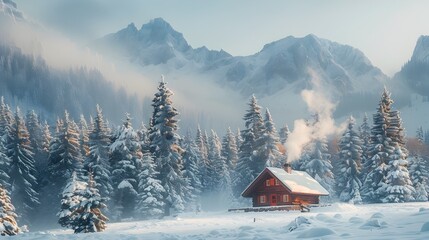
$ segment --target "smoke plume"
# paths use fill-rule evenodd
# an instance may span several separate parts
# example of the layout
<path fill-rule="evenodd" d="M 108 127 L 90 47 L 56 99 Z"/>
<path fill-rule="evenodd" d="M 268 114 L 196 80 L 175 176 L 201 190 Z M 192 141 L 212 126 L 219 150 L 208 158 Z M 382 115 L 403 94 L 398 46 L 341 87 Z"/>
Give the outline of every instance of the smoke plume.
<path fill-rule="evenodd" d="M 311 82 L 313 88 L 310 90 L 303 90 L 300 95 L 307 105 L 308 111 L 313 115 L 318 115 L 318 120 L 314 124 L 310 124 L 304 119 L 299 119 L 294 121 L 294 127 L 285 144 L 288 153 L 287 162 L 291 162 L 299 159 L 305 146 L 313 140 L 321 139 L 336 132 L 339 128 L 335 127 L 335 122 L 332 116 L 336 106 L 326 95 L 327 91 L 324 90 L 319 78 L 314 72 L 310 71 L 312 78 Z"/>

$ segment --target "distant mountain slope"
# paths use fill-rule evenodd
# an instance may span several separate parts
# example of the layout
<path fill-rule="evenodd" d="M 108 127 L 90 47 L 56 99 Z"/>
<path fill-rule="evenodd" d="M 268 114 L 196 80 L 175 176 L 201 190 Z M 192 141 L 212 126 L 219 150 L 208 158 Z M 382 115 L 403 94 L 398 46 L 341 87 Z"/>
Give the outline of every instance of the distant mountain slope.
<path fill-rule="evenodd" d="M 411 58 L 407 63 L 405 63 L 400 72 L 395 75 L 395 80 L 410 88 L 410 90 L 417 93 L 421 95 L 429 97 L 429 36 L 420 36 L 417 42 Z"/>
<path fill-rule="evenodd" d="M 69 111 L 75 119 L 79 119 L 80 114 L 87 116 L 94 114 L 96 104 L 100 104 L 108 118 L 116 123 L 120 123 L 126 111 L 136 114 L 141 113 L 141 105 L 136 97 L 129 97 L 124 90 L 117 90 L 113 84 L 105 80 L 101 73 L 94 69 L 87 69 L 83 67 L 78 69 L 61 70 L 57 70 L 47 65 L 44 60 L 39 57 L 24 54 L 17 48 L 0 44 L 0 96 L 4 96 L 6 101 L 14 106 L 20 106 L 23 110 L 34 109 L 46 119 L 55 120 L 57 116 L 63 116 L 65 108 Z"/>

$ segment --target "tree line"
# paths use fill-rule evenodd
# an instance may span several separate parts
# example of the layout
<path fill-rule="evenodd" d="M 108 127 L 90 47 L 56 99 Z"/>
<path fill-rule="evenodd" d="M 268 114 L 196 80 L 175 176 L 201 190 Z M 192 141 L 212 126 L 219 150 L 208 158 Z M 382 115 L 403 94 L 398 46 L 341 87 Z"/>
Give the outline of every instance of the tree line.
<path fill-rule="evenodd" d="M 288 154 L 284 146 L 289 134 L 287 124 L 278 131 L 268 109 L 263 114 L 255 96 L 251 97 L 244 118 L 244 129 L 235 133 L 229 128 L 221 139 L 213 129 L 209 134 L 198 126 L 195 131 L 195 137 L 190 130 L 184 137 L 178 134 L 178 111 L 173 105 L 172 92 L 162 80 L 152 101 L 153 112 L 148 124 L 133 128 L 130 114 L 126 114 L 122 124 L 112 130 L 100 107 L 96 106 L 95 117 L 89 119 L 89 125 L 83 116 L 77 124 L 66 111 L 63 117 L 57 119 L 54 130 L 33 111 L 29 111 L 24 118 L 18 108 L 13 112 L 2 97 L 0 105 L 0 193 L 2 234 L 12 235 L 22 231 L 17 222 L 31 226 L 56 221 L 62 226 L 73 229 L 75 233 L 103 231 L 108 220 L 119 221 L 129 218 L 146 219 L 160 218 L 186 211 L 199 211 L 220 203 L 227 207 L 247 203 L 240 195 L 249 183 L 266 167 L 281 167 Z M 384 90 L 371 127 L 366 116 L 357 132 L 352 116 L 348 121 L 348 126 L 337 144 L 328 144 L 328 138 L 318 139 L 307 144 L 300 159 L 292 163 L 295 170 L 304 170 L 321 183 L 331 194 L 329 201 L 338 200 L 355 203 L 427 201 L 428 193 L 426 156 L 422 150 L 410 156 L 408 151 L 399 112 L 391 109 L 392 102 L 389 91 Z M 423 133 L 421 129 L 418 142 L 424 148 Z M 314 124 L 319 120 L 317 115 L 306 124 Z"/>

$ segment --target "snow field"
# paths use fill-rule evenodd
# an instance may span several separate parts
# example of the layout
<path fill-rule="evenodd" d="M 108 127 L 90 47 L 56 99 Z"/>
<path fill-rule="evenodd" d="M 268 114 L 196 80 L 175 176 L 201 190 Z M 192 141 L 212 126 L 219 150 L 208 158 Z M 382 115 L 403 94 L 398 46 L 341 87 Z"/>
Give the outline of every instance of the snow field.
<path fill-rule="evenodd" d="M 62 230 L 58 229 L 42 232 L 30 232 L 14 237 L 16 239 L 99 239 L 107 240 L 114 239 L 128 240 L 149 239 L 175 240 L 188 239 L 251 239 L 255 240 L 284 239 L 390 239 L 413 240 L 420 239 L 429 239 L 429 203 L 404 203 L 400 204 L 378 204 L 364 205 L 334 204 L 328 207 L 312 208 L 310 213 L 302 213 L 297 211 L 261 212 L 252 213 L 236 212 L 225 212 L 189 213 L 183 214 L 175 218 L 167 218 L 159 220 L 154 220 L 114 223 L 107 224 L 106 232 L 86 234 L 73 234 L 71 230 Z"/>

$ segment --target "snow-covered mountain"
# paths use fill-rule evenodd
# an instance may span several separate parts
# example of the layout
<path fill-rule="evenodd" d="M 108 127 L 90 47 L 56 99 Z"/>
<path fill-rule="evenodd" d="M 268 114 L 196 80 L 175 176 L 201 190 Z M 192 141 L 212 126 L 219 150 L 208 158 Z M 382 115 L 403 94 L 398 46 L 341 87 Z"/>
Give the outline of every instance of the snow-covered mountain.
<path fill-rule="evenodd" d="M 91 45 L 99 50 L 118 56 L 124 57 L 132 62 L 136 62 L 144 66 L 151 65 L 165 64 L 170 61 L 174 61 L 177 67 L 183 66 L 188 61 L 194 61 L 204 65 L 222 59 L 231 57 L 232 56 L 224 51 L 211 51 L 204 47 L 196 49 L 193 49 L 187 42 L 181 33 L 174 30 L 171 25 L 161 18 L 157 18 L 144 25 L 138 30 L 132 22 L 125 28 L 116 33 L 110 34 L 96 41 Z"/>
<path fill-rule="evenodd" d="M 196 71 L 205 73 L 214 76 L 221 85 L 225 85 L 239 91 L 245 96 L 255 93 L 261 96 L 269 96 L 286 88 L 292 88 L 297 92 L 311 86 L 311 78 L 316 74 L 322 84 L 327 86 L 335 92 L 338 97 L 348 93 L 365 90 L 369 86 L 374 85 L 378 87 L 384 84 L 387 78 L 378 68 L 373 66 L 361 51 L 352 47 L 325 40 L 311 34 L 301 38 L 289 37 L 265 45 L 261 51 L 253 55 L 244 57 L 235 57 L 222 50 L 218 51 L 209 50 L 205 47 L 194 49 L 187 42 L 181 33 L 174 30 L 169 23 L 159 17 L 142 26 L 139 31 L 133 23 L 118 32 L 106 36 L 94 42 L 91 46 L 99 51 L 119 57 L 144 66 L 153 65 L 168 65 L 176 69 L 191 65 L 196 67 Z"/>

